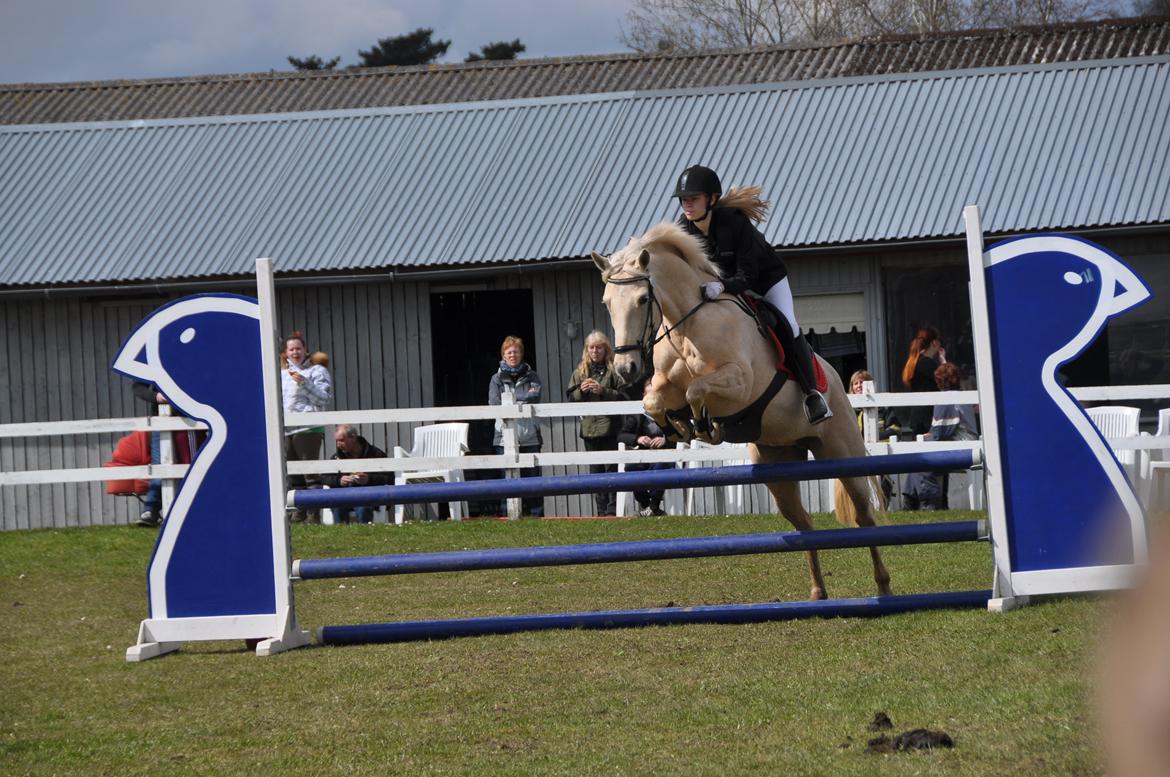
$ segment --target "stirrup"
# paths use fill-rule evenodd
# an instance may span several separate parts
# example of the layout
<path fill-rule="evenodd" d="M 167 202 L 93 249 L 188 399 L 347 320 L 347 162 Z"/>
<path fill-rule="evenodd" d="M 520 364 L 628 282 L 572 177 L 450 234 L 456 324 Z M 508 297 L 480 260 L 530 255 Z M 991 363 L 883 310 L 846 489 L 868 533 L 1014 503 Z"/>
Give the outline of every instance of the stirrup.
<path fill-rule="evenodd" d="M 813 390 L 805 394 L 804 399 L 804 409 L 806 418 L 811 425 L 816 425 L 834 416 L 827 404 L 823 395 L 818 391 Z"/>

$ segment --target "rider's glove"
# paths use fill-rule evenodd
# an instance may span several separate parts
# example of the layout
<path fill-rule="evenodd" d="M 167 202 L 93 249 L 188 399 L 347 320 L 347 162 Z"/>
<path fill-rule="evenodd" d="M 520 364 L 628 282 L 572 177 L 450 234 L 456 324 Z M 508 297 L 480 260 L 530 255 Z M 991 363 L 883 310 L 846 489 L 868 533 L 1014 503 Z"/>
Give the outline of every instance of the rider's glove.
<path fill-rule="evenodd" d="M 723 292 L 725 287 L 723 283 L 718 281 L 714 281 L 702 284 L 701 288 L 703 297 L 708 300 L 716 300 Z"/>

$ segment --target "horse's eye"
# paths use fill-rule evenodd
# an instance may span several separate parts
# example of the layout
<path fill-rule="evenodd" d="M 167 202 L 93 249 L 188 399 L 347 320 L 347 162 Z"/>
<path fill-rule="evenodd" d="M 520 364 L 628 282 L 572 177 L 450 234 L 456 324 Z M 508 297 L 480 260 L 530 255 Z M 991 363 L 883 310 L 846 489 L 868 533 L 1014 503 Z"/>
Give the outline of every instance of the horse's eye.
<path fill-rule="evenodd" d="M 637 301 L 637 305 L 640 306 L 644 305 L 648 302 L 649 296 L 644 294 L 639 297 Z"/>

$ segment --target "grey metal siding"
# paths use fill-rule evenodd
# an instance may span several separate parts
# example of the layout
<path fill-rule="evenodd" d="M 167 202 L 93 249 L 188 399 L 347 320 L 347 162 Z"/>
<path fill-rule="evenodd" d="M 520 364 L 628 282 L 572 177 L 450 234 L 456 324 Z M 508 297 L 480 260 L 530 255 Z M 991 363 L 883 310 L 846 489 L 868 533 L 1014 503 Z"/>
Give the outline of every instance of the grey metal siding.
<path fill-rule="evenodd" d="M 88 125 L 37 125 L 0 130 L 0 286 L 247 275 L 254 255 L 280 256 L 280 272 L 536 261 L 612 250 L 657 221 L 675 216 L 669 186 L 680 167 L 702 161 L 718 169 L 727 184 L 761 183 L 777 207 L 762 228 L 774 245 L 850 244 L 959 235 L 961 206 L 982 204 L 988 232 L 1170 222 L 1170 123 L 1158 120 L 1170 113 L 1170 56 L 1146 59 L 649 93 L 624 93 L 440 106 Z"/>
<path fill-rule="evenodd" d="M 123 339 L 146 314 L 167 300 L 161 297 L 156 300 L 83 300 L 79 298 L 8 302 L 0 307 L 0 353 L 7 368 L 0 372 L 0 423 L 89 419 L 144 415 L 147 407 L 131 395 L 129 382 L 108 368 Z M 278 314 L 283 334 L 302 330 L 311 349 L 328 352 L 336 390 L 335 409 L 362 409 L 434 406 L 429 283 L 388 281 L 380 283 L 284 287 L 278 290 Z M 567 378 L 580 355 L 584 334 L 594 327 L 609 328 L 597 274 L 592 268 L 564 272 L 510 273 L 493 280 L 491 288 L 533 288 L 536 355 L 546 382 L 545 401 L 563 401 Z M 125 523 L 137 516 L 141 506 L 132 498 L 106 496 L 103 483 L 0 487 L 0 529 L 39 528 Z M 99 466 L 109 458 L 118 435 L 107 434 L 78 437 L 0 440 L 0 468 L 5 471 Z M 410 448 L 413 424 L 362 427 L 369 440 L 389 451 L 397 444 Z M 546 428 L 546 450 L 578 450 L 576 419 L 552 420 Z M 560 497 L 549 509 L 560 514 L 588 514 L 579 497 Z M 570 319 L 582 322 L 581 332 L 572 342 L 565 337 L 563 322 Z M 489 374 L 482 375 L 485 399 Z"/>

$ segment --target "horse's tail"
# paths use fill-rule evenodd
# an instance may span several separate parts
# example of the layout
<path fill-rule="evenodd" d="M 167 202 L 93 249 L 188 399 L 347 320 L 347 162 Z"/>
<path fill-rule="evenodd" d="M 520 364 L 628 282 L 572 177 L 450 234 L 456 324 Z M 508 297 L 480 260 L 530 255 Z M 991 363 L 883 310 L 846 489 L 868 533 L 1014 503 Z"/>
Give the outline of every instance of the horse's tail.
<path fill-rule="evenodd" d="M 855 506 L 841 480 L 837 480 L 834 484 L 834 502 L 835 510 L 839 523 L 845 526 L 856 527 L 858 514 Z M 885 496 L 877 476 L 868 476 L 863 478 L 868 486 L 870 500 L 876 512 L 883 512 L 887 506 Z"/>
<path fill-rule="evenodd" d="M 762 199 L 762 187 L 758 185 L 741 187 L 733 186 L 729 188 L 728 192 L 719 199 L 718 206 L 739 209 L 750 219 L 758 224 L 764 220 L 770 207 L 770 203 Z"/>

